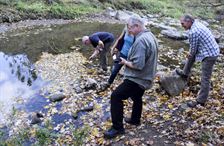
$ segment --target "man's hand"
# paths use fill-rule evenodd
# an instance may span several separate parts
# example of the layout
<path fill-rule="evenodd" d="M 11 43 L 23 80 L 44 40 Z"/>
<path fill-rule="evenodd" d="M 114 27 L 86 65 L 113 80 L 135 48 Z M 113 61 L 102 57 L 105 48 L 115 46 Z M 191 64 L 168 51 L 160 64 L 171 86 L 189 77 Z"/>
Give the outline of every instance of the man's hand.
<path fill-rule="evenodd" d="M 95 48 L 95 50 L 93 54 L 89 57 L 90 60 L 96 58 L 96 56 L 99 54 L 99 50 Z"/>
<path fill-rule="evenodd" d="M 188 59 L 191 58 L 192 58 L 192 56 L 189 52 L 186 56 Z"/>
<path fill-rule="evenodd" d="M 100 42 L 99 40 L 97 48 L 101 49 L 101 52 L 104 47 L 104 44 L 101 40 Z"/>
<path fill-rule="evenodd" d="M 111 48 L 111 53 L 110 51 L 111 55 L 117 54 L 118 53 L 118 49 L 116 48 Z"/>
<path fill-rule="evenodd" d="M 123 59 L 125 58 L 120 57 L 121 61 L 120 60 L 119 64 L 126 64 L 127 62 L 127 60 Z"/>
<path fill-rule="evenodd" d="M 121 61 L 118 63 L 121 64 L 125 65 L 130 68 L 134 68 L 133 64 L 131 63 L 133 62 L 128 61 L 125 59 L 121 57 L 120 56 Z"/>

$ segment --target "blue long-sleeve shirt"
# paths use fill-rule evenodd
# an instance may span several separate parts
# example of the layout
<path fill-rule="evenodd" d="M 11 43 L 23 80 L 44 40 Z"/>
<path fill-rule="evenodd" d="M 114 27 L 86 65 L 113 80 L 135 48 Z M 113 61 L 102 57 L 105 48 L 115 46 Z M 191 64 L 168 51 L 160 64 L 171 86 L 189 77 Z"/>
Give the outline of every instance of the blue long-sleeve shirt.
<path fill-rule="evenodd" d="M 92 43 L 93 47 L 97 47 L 97 46 L 99 42 L 100 41 L 101 41 L 105 44 L 106 43 L 113 42 L 114 40 L 114 35 L 112 33 L 106 32 L 97 32 L 89 36 L 89 38 L 91 42 L 91 45 Z"/>

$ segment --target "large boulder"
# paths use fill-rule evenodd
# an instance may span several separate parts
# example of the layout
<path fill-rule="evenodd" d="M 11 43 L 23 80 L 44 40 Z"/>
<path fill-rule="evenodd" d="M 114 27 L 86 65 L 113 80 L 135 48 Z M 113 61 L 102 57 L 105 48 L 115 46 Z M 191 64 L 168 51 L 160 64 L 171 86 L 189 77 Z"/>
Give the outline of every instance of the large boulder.
<path fill-rule="evenodd" d="M 116 14 L 115 18 L 122 21 L 126 21 L 132 16 L 136 16 L 141 17 L 139 15 L 133 12 L 125 10 L 125 11 L 118 10 Z"/>
<path fill-rule="evenodd" d="M 161 33 L 162 34 L 167 37 L 175 40 L 187 40 L 188 38 L 187 34 L 184 32 L 177 31 L 177 30 L 168 29 L 166 30 L 162 30 Z"/>
<path fill-rule="evenodd" d="M 160 73 L 160 85 L 169 95 L 174 96 L 179 95 L 183 90 L 187 84 L 187 80 L 182 78 L 178 75 L 177 75 L 175 71 L 170 72 L 172 73 L 165 74 L 165 72 L 162 76 Z"/>
<path fill-rule="evenodd" d="M 110 7 L 107 7 L 104 13 L 106 16 L 115 17 L 117 13 L 118 12 Z"/>
<path fill-rule="evenodd" d="M 169 26 L 168 25 L 163 23 L 158 23 L 154 22 L 150 24 L 152 26 L 161 30 L 172 30 L 176 31 L 177 29 L 175 27 Z"/>

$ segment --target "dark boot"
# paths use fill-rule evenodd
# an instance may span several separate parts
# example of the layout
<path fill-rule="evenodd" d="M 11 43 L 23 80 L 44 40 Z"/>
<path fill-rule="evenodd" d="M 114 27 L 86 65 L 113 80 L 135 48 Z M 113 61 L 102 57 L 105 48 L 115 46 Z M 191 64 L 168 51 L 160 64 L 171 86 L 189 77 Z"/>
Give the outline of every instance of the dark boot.
<path fill-rule="evenodd" d="M 139 126 L 140 125 L 140 121 L 132 121 L 131 118 L 124 118 L 125 122 L 132 125 Z"/>
<path fill-rule="evenodd" d="M 201 103 L 197 101 L 189 101 L 187 104 L 188 107 L 194 108 L 198 105 L 205 106 L 205 103 Z"/>
<path fill-rule="evenodd" d="M 125 133 L 125 130 L 123 129 L 118 130 L 113 128 L 112 126 L 111 128 L 104 133 L 104 138 L 109 139 L 117 137 L 117 136 Z"/>

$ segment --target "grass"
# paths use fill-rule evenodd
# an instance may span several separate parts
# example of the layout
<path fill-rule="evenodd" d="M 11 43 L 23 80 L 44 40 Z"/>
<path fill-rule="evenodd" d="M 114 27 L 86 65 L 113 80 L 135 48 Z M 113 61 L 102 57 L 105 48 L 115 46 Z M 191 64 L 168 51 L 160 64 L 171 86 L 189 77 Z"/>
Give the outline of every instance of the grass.
<path fill-rule="evenodd" d="M 90 5 L 81 4 L 79 5 L 75 4 L 59 3 L 54 3 L 51 5 L 49 5 L 45 3 L 42 1 L 26 2 L 19 0 L 15 5 L 14 7 L 18 10 L 20 11 L 39 14 L 43 14 L 45 15 L 49 14 L 53 15 L 57 17 L 58 16 L 64 18 L 69 18 L 71 19 L 76 17 L 82 15 L 86 14 L 90 12 L 97 12 L 101 10 L 93 7 Z"/>
<path fill-rule="evenodd" d="M 161 15 L 175 18 L 179 18 L 181 16 L 185 13 L 188 13 L 193 15 L 196 16 L 208 18 L 212 18 L 214 16 L 214 12 L 207 7 L 201 7 L 200 2 L 201 4 L 200 0 L 199 1 L 193 0 L 194 1 L 180 0 L 135 0 L 119 0 L 117 1 L 110 6 L 112 6 L 119 9 L 123 7 L 124 8 L 129 10 L 138 9 L 142 9 L 146 10 L 147 13 L 152 14 L 161 14 Z"/>
<path fill-rule="evenodd" d="M 67 145 L 71 144 L 75 146 L 78 146 L 83 145 L 84 141 L 88 135 L 89 131 L 89 127 L 78 128 L 78 129 L 73 127 L 73 126 L 70 127 L 71 137 L 71 138 L 68 142 L 66 139 L 68 135 L 66 134 L 61 134 L 53 132 L 53 128 L 50 120 L 47 120 L 44 125 L 43 127 L 38 126 L 36 127 L 26 127 L 22 128 L 15 134 L 10 137 L 8 137 L 8 133 L 6 131 L 2 131 L 0 128 L 0 146 L 22 146 L 28 144 L 28 143 L 33 145 L 34 146 L 46 146 L 55 144 L 55 141 L 57 141 L 62 145 Z"/>
<path fill-rule="evenodd" d="M 89 128 L 87 127 L 85 127 L 81 129 L 75 129 L 73 132 L 73 142 L 74 140 L 73 144 L 74 146 L 78 146 L 83 145 L 83 143 L 88 134 Z"/>
<path fill-rule="evenodd" d="M 115 0 L 86 0 L 79 1 L 69 0 L 56 0 L 61 2 L 54 2 L 52 5 L 46 4 L 44 0 L 0 0 L 0 5 L 4 6 L 5 5 L 12 7 L 22 12 L 26 12 L 28 14 L 32 13 L 44 16 L 50 15 L 53 18 L 61 18 L 72 19 L 85 14 L 92 13 L 96 13 L 101 11 L 109 6 L 118 9 L 126 9 L 132 11 L 139 10 L 146 14 L 159 14 L 163 16 L 166 16 L 174 18 L 178 18 L 185 13 L 188 13 L 198 17 L 205 18 L 214 18 L 214 9 L 209 7 L 203 0 L 191 0 L 193 1 L 185 0 Z M 203 6 L 201 5 L 203 2 Z"/>
<path fill-rule="evenodd" d="M 14 135 L 11 137 L 5 140 L 4 140 L 3 136 L 4 138 L 5 133 L 3 132 L 1 132 L 0 137 L 0 146 L 22 146 L 25 141 L 29 139 L 29 130 L 25 128 L 26 129 L 22 129 L 17 133 L 19 134 Z"/>

